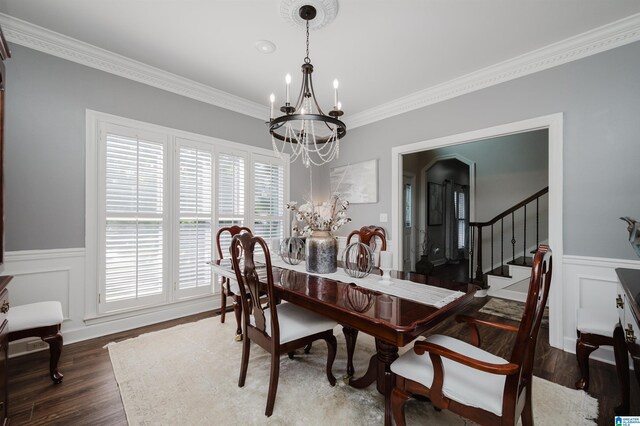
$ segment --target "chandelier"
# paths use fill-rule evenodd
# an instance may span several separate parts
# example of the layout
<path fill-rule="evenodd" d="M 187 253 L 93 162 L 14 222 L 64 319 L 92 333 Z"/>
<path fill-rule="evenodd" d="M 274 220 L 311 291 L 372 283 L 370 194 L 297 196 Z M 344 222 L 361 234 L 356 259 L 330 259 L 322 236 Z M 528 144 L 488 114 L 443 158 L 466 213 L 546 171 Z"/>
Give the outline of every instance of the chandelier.
<path fill-rule="evenodd" d="M 301 68 L 303 76 L 300 92 L 294 105 L 290 103 L 290 90 L 291 76 L 287 73 L 286 80 L 286 101 L 280 109 L 283 115 L 274 118 L 274 107 L 275 97 L 272 93 L 270 97 L 271 109 L 269 126 L 274 152 L 280 156 L 289 151 L 291 163 L 300 157 L 306 168 L 313 164 L 317 166 L 327 163 L 339 155 L 339 140 L 346 135 L 346 126 L 339 118 L 343 113 L 338 97 L 338 81 L 334 79 L 334 105 L 332 110 L 325 114 L 320 107 L 315 96 L 311 75 L 313 71 L 313 66 L 309 57 L 309 21 L 314 19 L 316 15 L 316 8 L 307 4 L 298 9 L 300 17 L 306 21 L 306 56 Z"/>

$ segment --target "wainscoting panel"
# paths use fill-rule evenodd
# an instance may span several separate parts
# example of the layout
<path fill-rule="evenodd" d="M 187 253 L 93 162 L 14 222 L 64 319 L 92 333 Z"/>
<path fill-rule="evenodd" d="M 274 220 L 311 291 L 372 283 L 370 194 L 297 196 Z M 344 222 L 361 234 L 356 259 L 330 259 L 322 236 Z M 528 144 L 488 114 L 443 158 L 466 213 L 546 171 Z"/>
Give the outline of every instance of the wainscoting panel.
<path fill-rule="evenodd" d="M 14 306 L 48 300 L 58 300 L 62 304 L 64 319 L 62 327 L 65 344 L 72 343 L 205 311 L 219 308 L 220 302 L 219 295 L 177 302 L 173 304 L 141 310 L 96 318 L 91 312 L 95 312 L 95 307 L 88 307 L 85 295 L 95 293 L 96 284 L 95 280 L 87 281 L 85 277 L 85 248 L 61 249 L 7 252 L 4 265 L 0 274 L 15 276 L 9 285 L 9 294 L 10 304 Z M 27 347 L 27 339 L 11 343 L 10 354 L 15 355 L 25 352 Z"/>
<path fill-rule="evenodd" d="M 87 289 L 95 289 L 96 283 L 85 280 L 85 248 L 66 249 L 7 252 L 4 267 L 0 273 L 15 276 L 9 286 L 10 300 L 12 306 L 46 300 L 58 300 L 62 303 L 64 316 L 63 331 L 66 343 L 71 343 L 213 309 L 219 308 L 219 295 L 179 302 L 169 305 L 116 315 L 100 317 L 90 316 L 91 309 L 86 306 Z M 615 309 L 615 299 L 617 278 L 614 269 L 619 267 L 640 269 L 640 261 L 621 260 L 564 255 L 562 264 L 554 264 L 556 272 L 562 274 L 564 306 L 564 323 L 563 327 L 564 351 L 575 352 L 575 332 L 576 310 L 580 307 L 602 307 Z M 593 354 L 594 358 L 613 363 L 612 350 L 602 349 Z M 339 237 L 339 251 L 343 252 L 347 238 Z M 389 241 L 389 250 L 394 245 Z"/>
<path fill-rule="evenodd" d="M 640 269 L 640 261 L 636 261 L 564 255 L 563 260 L 564 308 L 564 350 L 575 353 L 576 331 L 576 313 L 578 308 L 588 308 L 609 309 L 615 313 L 616 286 L 618 281 L 615 271 L 616 268 L 623 268 Z M 614 364 L 613 348 L 601 348 L 593 353 L 591 358 Z"/>

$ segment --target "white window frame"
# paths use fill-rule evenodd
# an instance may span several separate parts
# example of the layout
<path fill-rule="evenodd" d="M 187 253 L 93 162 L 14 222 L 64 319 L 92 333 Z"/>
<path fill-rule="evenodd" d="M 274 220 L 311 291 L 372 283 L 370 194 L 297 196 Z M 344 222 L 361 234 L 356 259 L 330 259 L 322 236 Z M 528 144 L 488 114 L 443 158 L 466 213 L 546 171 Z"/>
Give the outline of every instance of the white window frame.
<path fill-rule="evenodd" d="M 152 124 L 87 109 L 86 113 L 85 234 L 86 256 L 85 321 L 89 323 L 128 317 L 132 315 L 144 314 L 172 309 L 189 314 L 189 306 L 197 307 L 208 306 L 215 310 L 220 299 L 214 296 L 220 291 L 214 276 L 212 288 L 204 294 L 189 294 L 176 292 L 178 268 L 176 252 L 179 248 L 178 230 L 179 212 L 176 167 L 177 158 L 176 151 L 180 139 L 191 143 L 209 147 L 213 150 L 213 216 L 212 255 L 216 257 L 215 238 L 218 220 L 217 205 L 217 157 L 219 153 L 242 154 L 245 158 L 245 224 L 250 227 L 254 225 L 253 204 L 253 170 L 254 158 L 284 165 L 284 199 L 289 200 L 289 158 L 280 158 L 270 150 Z M 164 251 L 166 258 L 164 264 L 165 290 L 161 299 L 142 305 L 132 304 L 114 309 L 107 309 L 102 301 L 104 273 L 105 197 L 104 144 L 99 142 L 106 125 L 140 134 L 166 137 L 167 146 L 165 160 L 165 184 L 163 218 L 166 234 Z M 289 215 L 283 212 L 285 234 L 289 226 Z"/>

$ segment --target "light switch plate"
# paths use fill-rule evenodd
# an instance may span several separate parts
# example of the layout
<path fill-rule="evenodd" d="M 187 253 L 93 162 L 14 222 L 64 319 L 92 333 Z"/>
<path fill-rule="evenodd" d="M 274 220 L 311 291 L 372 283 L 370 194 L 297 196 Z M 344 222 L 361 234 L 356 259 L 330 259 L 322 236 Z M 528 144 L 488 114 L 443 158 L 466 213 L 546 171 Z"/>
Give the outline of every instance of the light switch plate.
<path fill-rule="evenodd" d="M 380 213 L 379 217 L 379 221 L 382 223 L 384 223 L 388 222 L 388 214 L 384 213 Z"/>

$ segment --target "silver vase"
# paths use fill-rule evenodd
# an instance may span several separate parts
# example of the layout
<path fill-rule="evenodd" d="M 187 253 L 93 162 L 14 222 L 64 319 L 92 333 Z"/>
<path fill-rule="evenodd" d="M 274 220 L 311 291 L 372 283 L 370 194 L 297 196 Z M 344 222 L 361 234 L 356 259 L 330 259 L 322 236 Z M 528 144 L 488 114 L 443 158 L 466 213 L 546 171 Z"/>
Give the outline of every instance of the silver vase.
<path fill-rule="evenodd" d="M 305 251 L 306 257 L 305 267 L 307 272 L 323 274 L 336 272 L 337 268 L 337 260 L 338 244 L 336 239 L 331 235 L 330 231 L 314 230 L 311 236 L 306 239 Z"/>

